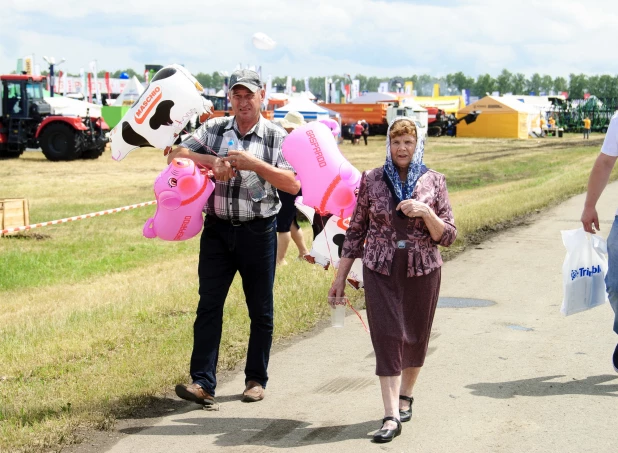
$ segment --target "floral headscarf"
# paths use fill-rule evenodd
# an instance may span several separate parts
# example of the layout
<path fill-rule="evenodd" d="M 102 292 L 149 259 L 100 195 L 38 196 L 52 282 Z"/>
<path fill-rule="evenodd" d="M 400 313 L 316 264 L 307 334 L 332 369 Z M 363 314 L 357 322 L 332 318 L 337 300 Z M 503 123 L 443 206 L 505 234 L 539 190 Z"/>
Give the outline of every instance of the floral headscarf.
<path fill-rule="evenodd" d="M 396 117 L 390 124 L 387 132 L 386 153 L 386 160 L 384 166 L 384 178 L 395 200 L 396 205 L 403 200 L 411 199 L 416 184 L 418 180 L 428 169 L 423 162 L 424 148 L 425 137 L 419 137 L 419 132 L 417 128 L 417 141 L 413 157 L 408 168 L 407 180 L 405 182 L 401 181 L 397 169 L 392 161 L 390 143 L 390 130 L 397 121 L 406 120 L 415 124 L 412 119 L 405 117 Z"/>

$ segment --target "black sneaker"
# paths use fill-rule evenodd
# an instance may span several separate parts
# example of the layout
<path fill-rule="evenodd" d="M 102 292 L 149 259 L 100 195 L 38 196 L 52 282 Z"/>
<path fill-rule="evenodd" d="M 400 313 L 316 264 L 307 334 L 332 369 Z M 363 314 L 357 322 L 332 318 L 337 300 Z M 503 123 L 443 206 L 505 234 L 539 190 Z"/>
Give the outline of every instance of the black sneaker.
<path fill-rule="evenodd" d="M 613 354 L 612 360 L 614 369 L 618 374 L 618 343 Z"/>

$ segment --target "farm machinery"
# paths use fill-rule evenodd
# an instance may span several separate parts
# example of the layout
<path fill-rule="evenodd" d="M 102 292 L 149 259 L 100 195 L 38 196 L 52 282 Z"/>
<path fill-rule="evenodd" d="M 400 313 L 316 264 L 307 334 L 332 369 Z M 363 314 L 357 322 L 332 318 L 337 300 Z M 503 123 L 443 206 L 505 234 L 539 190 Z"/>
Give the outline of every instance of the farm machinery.
<path fill-rule="evenodd" d="M 0 158 L 17 158 L 28 148 L 40 148 L 47 159 L 51 161 L 66 161 L 78 159 L 96 159 L 103 154 L 107 140 L 105 135 L 109 128 L 102 118 L 92 117 L 88 114 L 84 117 L 54 115 L 53 110 L 43 97 L 44 76 L 22 75 L 1 75 L 2 97 L 0 104 Z"/>

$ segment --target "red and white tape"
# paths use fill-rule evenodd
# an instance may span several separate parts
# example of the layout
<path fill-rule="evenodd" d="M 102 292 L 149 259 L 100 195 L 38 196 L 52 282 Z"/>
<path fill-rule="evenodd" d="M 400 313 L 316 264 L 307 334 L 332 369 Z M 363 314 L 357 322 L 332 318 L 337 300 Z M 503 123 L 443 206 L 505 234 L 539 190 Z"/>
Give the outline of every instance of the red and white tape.
<path fill-rule="evenodd" d="M 2 230 L 0 234 L 1 235 L 18 232 L 46 226 L 59 224 L 105 215 L 151 205 L 156 204 L 156 200 L 151 201 L 118 208 L 106 210 L 88 214 L 40 223 L 6 229 Z"/>

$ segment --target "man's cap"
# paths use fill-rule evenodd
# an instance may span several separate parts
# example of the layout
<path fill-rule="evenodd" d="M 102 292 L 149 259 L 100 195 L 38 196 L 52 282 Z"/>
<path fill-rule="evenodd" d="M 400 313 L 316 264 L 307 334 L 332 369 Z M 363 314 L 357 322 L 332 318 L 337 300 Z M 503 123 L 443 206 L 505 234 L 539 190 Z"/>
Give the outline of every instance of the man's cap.
<path fill-rule="evenodd" d="M 302 114 L 296 111 L 289 111 L 282 120 L 279 121 L 279 124 L 285 129 L 290 129 L 288 128 L 294 129 L 305 124 L 306 123 Z"/>
<path fill-rule="evenodd" d="M 235 86 L 239 85 L 243 86 L 247 88 L 254 93 L 263 86 L 259 76 L 256 72 L 248 69 L 241 69 L 233 72 L 230 78 L 230 82 L 229 90 L 232 90 Z"/>

